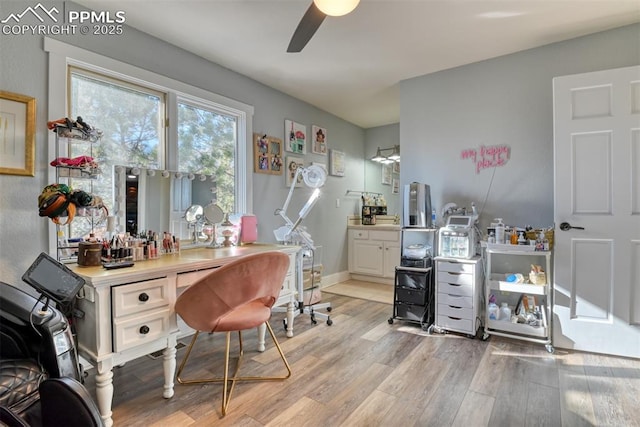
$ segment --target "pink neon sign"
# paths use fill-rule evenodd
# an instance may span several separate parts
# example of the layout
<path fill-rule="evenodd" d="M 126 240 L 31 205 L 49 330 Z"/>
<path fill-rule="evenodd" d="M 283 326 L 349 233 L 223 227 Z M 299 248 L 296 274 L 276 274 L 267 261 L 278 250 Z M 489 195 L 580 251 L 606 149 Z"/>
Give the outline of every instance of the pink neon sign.
<path fill-rule="evenodd" d="M 471 159 L 475 165 L 477 174 L 484 169 L 503 166 L 507 163 L 510 157 L 510 146 L 506 145 L 495 145 L 491 146 L 482 146 L 478 149 L 463 149 L 461 152 L 461 159 Z"/>

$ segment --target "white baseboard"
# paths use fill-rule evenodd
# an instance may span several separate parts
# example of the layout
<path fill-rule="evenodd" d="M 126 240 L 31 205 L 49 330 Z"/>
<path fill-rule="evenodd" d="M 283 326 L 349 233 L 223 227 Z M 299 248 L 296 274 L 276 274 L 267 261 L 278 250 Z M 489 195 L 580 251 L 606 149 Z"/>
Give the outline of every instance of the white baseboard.
<path fill-rule="evenodd" d="M 344 271 L 328 275 L 323 275 L 321 281 L 321 288 L 327 287 L 335 284 L 349 280 L 351 275 L 348 271 Z"/>
<path fill-rule="evenodd" d="M 392 285 L 394 284 L 394 279 L 384 278 L 374 276 L 360 275 L 356 274 L 352 274 L 347 271 L 343 271 L 329 275 L 323 275 L 321 281 L 321 288 L 323 288 L 339 283 L 346 281 L 351 279 L 385 284 Z"/>

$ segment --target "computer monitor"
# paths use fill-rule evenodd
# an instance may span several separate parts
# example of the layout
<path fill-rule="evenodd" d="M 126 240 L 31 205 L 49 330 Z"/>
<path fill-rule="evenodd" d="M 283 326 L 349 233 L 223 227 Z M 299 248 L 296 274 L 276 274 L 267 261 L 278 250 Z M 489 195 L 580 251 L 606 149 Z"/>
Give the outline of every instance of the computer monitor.
<path fill-rule="evenodd" d="M 43 252 L 36 259 L 22 277 L 22 280 L 49 298 L 59 303 L 65 303 L 71 301 L 85 284 L 85 280 L 77 274 L 47 254 Z"/>

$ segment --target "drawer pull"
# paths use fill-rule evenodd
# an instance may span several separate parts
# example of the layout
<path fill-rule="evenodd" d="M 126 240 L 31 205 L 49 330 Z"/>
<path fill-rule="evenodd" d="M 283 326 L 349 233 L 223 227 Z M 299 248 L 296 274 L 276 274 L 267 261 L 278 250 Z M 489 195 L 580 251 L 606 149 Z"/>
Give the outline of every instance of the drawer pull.
<path fill-rule="evenodd" d="M 146 325 L 144 325 L 140 327 L 139 332 L 144 335 L 148 334 L 150 332 L 150 328 Z"/>
<path fill-rule="evenodd" d="M 143 293 L 140 294 L 138 298 L 140 302 L 147 302 L 149 300 L 149 296 L 148 294 L 143 292 Z"/>

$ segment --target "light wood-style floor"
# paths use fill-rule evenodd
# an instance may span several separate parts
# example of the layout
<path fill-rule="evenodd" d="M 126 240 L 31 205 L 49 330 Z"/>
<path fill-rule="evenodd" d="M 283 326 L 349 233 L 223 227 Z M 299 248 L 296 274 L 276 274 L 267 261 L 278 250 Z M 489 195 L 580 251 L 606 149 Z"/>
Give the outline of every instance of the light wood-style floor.
<path fill-rule="evenodd" d="M 392 305 L 323 292 L 323 302 L 331 301 L 333 325 L 328 326 L 320 320 L 313 326 L 306 314 L 296 318 L 294 338 L 286 338 L 282 325 L 283 314 L 275 313 L 271 322 L 293 370 L 293 377 L 282 382 L 238 384 L 226 418 L 220 417 L 221 385 L 176 385 L 173 399 L 162 399 L 162 360 L 143 357 L 114 370 L 113 418 L 116 426 L 341 426 L 640 426 L 640 361 L 599 355 L 557 350 L 549 355 L 544 346 L 495 337 L 485 341 L 449 334 L 427 334 L 420 327 L 399 321 L 389 324 Z M 195 350 L 197 356 L 190 372 L 201 375 L 221 372 L 224 334 L 201 335 Z M 256 332 L 245 333 L 245 372 L 282 372 L 275 350 L 267 338 L 267 352 L 255 352 Z M 91 374 L 85 383 L 91 392 L 96 391 L 94 378 Z M 178 363 L 183 358 L 185 349 L 178 350 Z"/>

